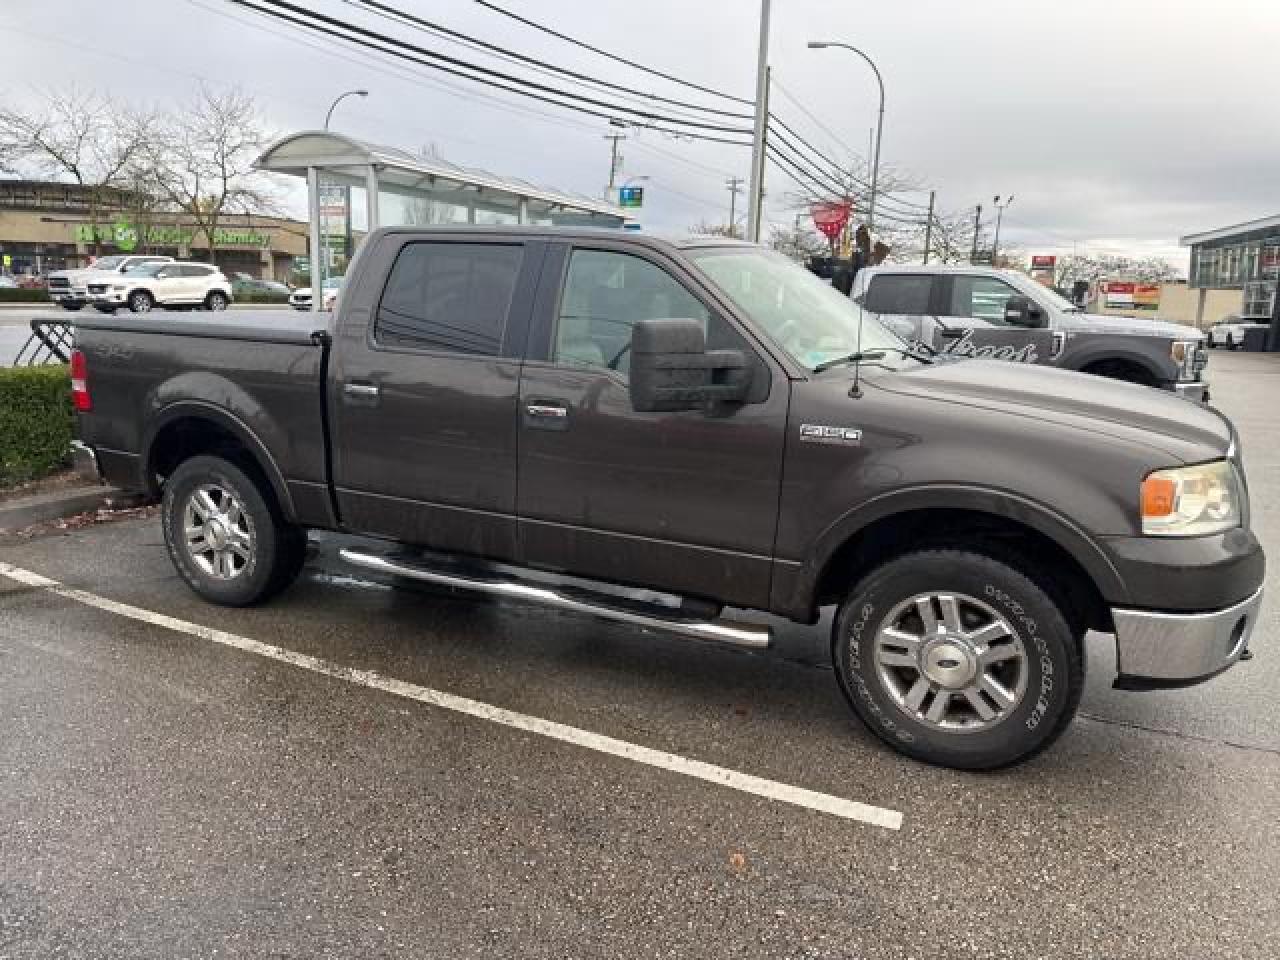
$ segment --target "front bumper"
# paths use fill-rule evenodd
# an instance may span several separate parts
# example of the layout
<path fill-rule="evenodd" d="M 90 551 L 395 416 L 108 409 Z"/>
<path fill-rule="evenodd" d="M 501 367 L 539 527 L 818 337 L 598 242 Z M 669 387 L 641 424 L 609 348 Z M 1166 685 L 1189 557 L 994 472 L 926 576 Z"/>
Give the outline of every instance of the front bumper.
<path fill-rule="evenodd" d="M 1227 669 L 1244 655 L 1261 608 L 1264 589 L 1260 587 L 1249 598 L 1222 609 L 1196 613 L 1176 613 L 1126 609 L 1112 609 L 1117 647 L 1118 675 L 1115 686 L 1124 689 L 1147 689 L 1185 686 L 1204 681 Z"/>
<path fill-rule="evenodd" d="M 1191 381 L 1189 382 L 1178 382 L 1173 385 L 1174 392 L 1180 397 L 1196 402 L 1209 403 L 1210 393 L 1208 383 L 1203 381 Z"/>

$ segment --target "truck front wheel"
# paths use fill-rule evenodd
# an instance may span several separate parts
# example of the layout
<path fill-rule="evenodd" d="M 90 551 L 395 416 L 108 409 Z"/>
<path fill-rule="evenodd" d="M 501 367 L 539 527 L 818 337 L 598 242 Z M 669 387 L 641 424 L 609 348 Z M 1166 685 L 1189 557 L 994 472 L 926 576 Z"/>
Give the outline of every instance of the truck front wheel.
<path fill-rule="evenodd" d="M 244 606 L 265 600 L 292 582 L 302 566 L 306 547 L 305 533 L 285 521 L 255 481 L 240 466 L 215 456 L 196 456 L 181 463 L 165 483 L 161 521 L 170 558 L 180 575 L 197 594 L 215 603 L 230 606 Z"/>
<path fill-rule="evenodd" d="M 992 769 L 1024 761 L 1050 745 L 1068 726 L 1078 706 L 1084 678 L 1081 643 L 1060 606 L 1032 579 L 998 559 L 971 551 L 943 549 L 907 554 L 872 570 L 851 590 L 838 615 L 833 632 L 833 662 L 849 704 L 868 727 L 896 750 L 925 762 L 962 769 Z"/>

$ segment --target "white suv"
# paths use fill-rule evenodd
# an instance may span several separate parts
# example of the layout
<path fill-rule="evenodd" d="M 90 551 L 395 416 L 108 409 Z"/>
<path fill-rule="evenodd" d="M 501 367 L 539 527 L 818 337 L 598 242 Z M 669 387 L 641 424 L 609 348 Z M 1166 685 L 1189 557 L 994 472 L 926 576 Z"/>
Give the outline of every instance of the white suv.
<path fill-rule="evenodd" d="M 148 312 L 154 307 L 201 307 L 216 311 L 226 310 L 232 300 L 232 285 L 218 268 L 209 264 L 185 262 L 146 264 L 108 280 L 94 280 L 88 284 L 88 299 L 99 311 L 111 313 L 124 306 L 136 313 Z"/>

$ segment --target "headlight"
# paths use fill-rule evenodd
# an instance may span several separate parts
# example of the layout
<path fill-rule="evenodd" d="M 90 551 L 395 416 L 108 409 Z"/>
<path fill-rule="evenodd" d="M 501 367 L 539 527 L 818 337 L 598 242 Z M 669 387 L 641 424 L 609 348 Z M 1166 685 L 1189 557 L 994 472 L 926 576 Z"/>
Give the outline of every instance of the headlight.
<path fill-rule="evenodd" d="M 1221 532 L 1237 526 L 1241 523 L 1241 487 L 1231 462 L 1223 460 L 1199 465 L 1154 471 L 1142 482 L 1141 493 L 1142 530 L 1145 535 L 1166 536 L 1199 536 Z"/>
<path fill-rule="evenodd" d="M 1171 349 L 1171 358 L 1178 367 L 1179 379 L 1190 380 L 1195 378 L 1195 366 L 1198 341 L 1178 341 L 1172 342 Z"/>

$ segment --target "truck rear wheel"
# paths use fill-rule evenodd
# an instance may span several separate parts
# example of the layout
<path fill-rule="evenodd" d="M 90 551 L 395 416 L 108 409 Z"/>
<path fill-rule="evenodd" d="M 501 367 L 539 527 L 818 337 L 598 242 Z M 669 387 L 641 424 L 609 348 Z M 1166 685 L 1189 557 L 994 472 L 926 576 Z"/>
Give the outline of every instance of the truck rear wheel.
<path fill-rule="evenodd" d="M 992 769 L 1024 761 L 1049 746 L 1068 726 L 1077 708 L 1085 679 L 1081 643 L 1059 605 L 1034 581 L 1005 563 L 974 551 L 942 549 L 917 552 L 890 561 L 869 573 L 853 588 L 841 608 L 833 630 L 833 663 L 849 704 L 870 729 L 898 751 L 925 762 L 962 769 Z"/>
<path fill-rule="evenodd" d="M 180 464 L 166 482 L 162 506 L 162 525 L 170 557 L 180 575 L 197 594 L 215 603 L 230 606 L 244 606 L 263 601 L 288 586 L 300 571 L 306 552 L 305 532 L 283 520 L 274 504 L 243 469 L 227 460 L 212 456 L 196 456 Z"/>

